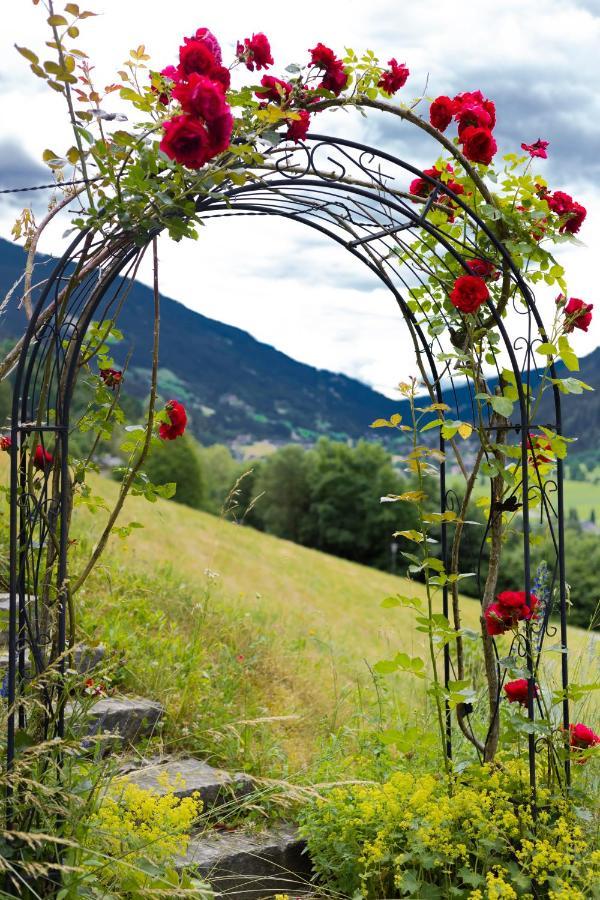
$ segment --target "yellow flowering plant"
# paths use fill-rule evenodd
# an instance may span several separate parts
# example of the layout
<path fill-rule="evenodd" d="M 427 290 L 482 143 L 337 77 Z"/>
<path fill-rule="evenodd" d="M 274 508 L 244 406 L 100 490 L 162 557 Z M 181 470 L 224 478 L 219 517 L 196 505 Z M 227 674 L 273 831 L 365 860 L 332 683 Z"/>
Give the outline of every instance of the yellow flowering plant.
<path fill-rule="evenodd" d="M 595 896 L 600 879 L 600 853 L 593 849 L 597 831 L 587 814 L 545 789 L 538 790 L 536 823 L 524 765 L 511 759 L 464 772 L 450 796 L 443 778 L 430 774 L 417 775 L 397 771 L 384 784 L 365 783 L 335 788 L 304 811 L 301 825 L 317 873 L 327 886 L 345 896 L 367 898 L 411 897 L 426 900 L 433 898 L 464 898 L 468 900 L 586 900 Z"/>

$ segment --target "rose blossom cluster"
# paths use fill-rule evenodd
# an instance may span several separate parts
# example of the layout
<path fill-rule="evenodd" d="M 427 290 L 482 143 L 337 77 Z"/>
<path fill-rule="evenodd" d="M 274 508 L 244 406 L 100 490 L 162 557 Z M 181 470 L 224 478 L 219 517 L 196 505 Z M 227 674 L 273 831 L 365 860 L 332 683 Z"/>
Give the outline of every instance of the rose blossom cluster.
<path fill-rule="evenodd" d="M 54 459 L 52 453 L 44 448 L 40 443 L 35 448 L 33 455 L 33 466 L 39 471 L 45 472 L 52 466 Z M 0 450 L 9 453 L 12 449 L 12 440 L 10 436 L 0 436 Z"/>
<path fill-rule="evenodd" d="M 592 316 L 593 304 L 589 304 L 578 298 L 571 298 L 567 300 L 564 295 L 560 294 L 556 299 L 556 302 L 559 307 L 563 307 L 564 316 L 563 329 L 564 333 L 572 333 L 575 328 L 587 332 L 592 320 Z"/>
<path fill-rule="evenodd" d="M 458 136 L 465 157 L 471 161 L 486 165 L 490 164 L 497 150 L 497 145 L 492 133 L 496 122 L 495 104 L 478 90 L 473 92 L 465 92 L 458 94 L 453 98 L 446 96 L 438 96 L 430 105 L 430 123 L 438 130 L 443 133 L 454 118 L 458 125 Z"/>
<path fill-rule="evenodd" d="M 529 603 L 525 591 L 505 591 L 497 595 L 496 601 L 488 606 L 484 613 L 487 633 L 492 636 L 500 635 L 516 627 L 520 621 L 528 621 L 535 617 L 535 611 L 539 604 L 538 598 L 533 593 L 529 593 Z"/>
<path fill-rule="evenodd" d="M 159 426 L 159 435 L 162 440 L 173 440 L 184 434 L 187 424 L 187 414 L 184 405 L 180 402 L 176 400 L 169 400 L 164 407 L 169 419 L 169 422 L 161 422 Z"/>
<path fill-rule="evenodd" d="M 207 28 L 199 28 L 193 37 L 185 38 L 179 52 L 179 65 L 166 67 L 160 74 L 171 84 L 170 95 L 180 103 L 183 112 L 166 121 L 160 148 L 169 158 L 191 169 L 198 169 L 211 159 L 226 150 L 230 142 L 233 126 L 233 118 L 225 97 L 230 81 L 230 71 L 223 66 L 220 46 L 213 34 Z M 169 100 L 169 93 L 162 93 L 160 97 L 161 103 Z"/>

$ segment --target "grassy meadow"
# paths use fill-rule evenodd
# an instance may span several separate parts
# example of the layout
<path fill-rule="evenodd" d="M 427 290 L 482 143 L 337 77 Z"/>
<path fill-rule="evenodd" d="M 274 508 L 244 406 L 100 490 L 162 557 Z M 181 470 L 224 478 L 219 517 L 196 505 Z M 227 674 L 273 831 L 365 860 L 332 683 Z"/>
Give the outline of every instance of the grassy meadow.
<path fill-rule="evenodd" d="M 381 600 L 395 593 L 426 600 L 422 584 L 333 557 L 165 500 L 150 505 L 143 497 L 129 497 L 118 524 L 139 523 L 125 537 L 114 534 L 100 563 L 78 595 L 78 626 L 81 639 L 104 642 L 115 659 L 106 678 L 113 687 L 161 700 L 167 708 L 167 725 L 162 739 L 170 749 L 188 749 L 222 765 L 237 765 L 259 774 L 280 777 L 310 771 L 356 771 L 356 762 L 373 732 L 385 728 L 431 733 L 432 712 L 423 680 L 408 674 L 375 678 L 372 665 L 401 651 L 412 657 L 427 658 L 426 635 L 416 630 L 413 610 L 404 608 L 382 609 Z M 97 507 L 75 507 L 71 575 L 76 575 L 95 544 L 107 515 L 101 504 L 114 502 L 118 485 L 102 476 L 92 476 L 91 485 Z M 574 679 L 585 682 L 594 679 L 596 643 L 586 633 L 572 629 Z M 463 598 L 463 628 L 478 629 L 478 602 Z M 560 653 L 547 654 L 552 679 L 557 673 Z M 441 611 L 441 598 L 438 594 L 435 611 Z M 588 693 L 579 706 L 590 702 Z"/>

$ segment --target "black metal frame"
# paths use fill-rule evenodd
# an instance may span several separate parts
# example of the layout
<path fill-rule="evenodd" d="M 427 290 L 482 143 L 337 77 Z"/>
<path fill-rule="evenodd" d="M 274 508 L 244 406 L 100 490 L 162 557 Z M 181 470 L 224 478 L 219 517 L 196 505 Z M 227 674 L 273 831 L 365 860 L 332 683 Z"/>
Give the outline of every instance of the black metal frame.
<path fill-rule="evenodd" d="M 204 218 L 229 215 L 278 216 L 300 222 L 337 242 L 366 265 L 394 296 L 412 336 L 420 372 L 434 401 L 458 409 L 451 362 L 439 367 L 434 354 L 444 348 L 441 336 L 428 336 L 403 294 L 413 285 L 424 285 L 423 260 L 415 256 L 410 241 L 420 233 L 430 236 L 440 264 L 449 256 L 468 273 L 467 259 L 481 256 L 481 243 L 489 247 L 511 284 L 513 310 L 524 315 L 525 333 L 512 343 L 501 315 L 490 300 L 489 311 L 501 336 L 518 391 L 518 419 L 506 427 L 520 437 L 524 586 L 528 597 L 532 587 L 530 567 L 530 489 L 527 440 L 533 426 L 528 389 L 535 366 L 534 345 L 546 336 L 532 293 L 504 245 L 461 199 L 442 183 L 389 154 L 352 141 L 314 134 L 298 145 L 276 145 L 266 155 L 266 162 L 244 186 L 220 185 L 219 193 L 199 198 L 196 211 Z M 11 429 L 10 610 L 9 633 L 7 764 L 11 766 L 15 755 L 15 727 L 25 727 L 25 713 L 20 699 L 28 677 L 26 650 L 34 673 L 40 675 L 54 659 L 62 672 L 67 645 L 68 537 L 70 403 L 77 374 L 79 354 L 91 320 L 110 321 L 125 300 L 130 277 L 143 250 L 128 234 L 82 232 L 74 239 L 48 279 L 28 327 L 16 372 Z M 555 483 L 556 503 L 538 475 L 543 517 L 550 528 L 555 552 L 551 596 L 558 594 L 562 654 L 563 728 L 569 732 L 568 673 L 563 492 L 563 463 L 559 458 Z M 523 656 L 529 673 L 534 671 L 552 610 L 549 603 L 538 623 L 515 640 L 515 651 Z M 440 198 L 462 209 L 467 225 L 459 242 L 431 222 L 431 211 L 440 208 Z M 46 687 L 47 715 L 45 737 L 64 736 L 63 698 L 57 685 Z M 35 473 L 31 459 L 33 446 L 37 441 L 51 448 L 56 463 L 47 471 Z M 407 177 L 419 177 L 432 186 L 428 200 L 420 206 L 407 192 Z M 440 512 L 452 507 L 452 497 L 446 486 L 445 455 L 440 465 Z M 529 734 L 529 767 L 531 788 L 536 789 L 536 735 Z M 445 722 L 448 757 L 452 755 L 452 711 L 446 703 Z M 560 394 L 554 384 L 555 432 L 562 432 Z M 107 248 L 102 265 L 87 271 L 85 262 L 102 247 Z M 444 647 L 444 679 L 447 687 L 453 671 L 449 644 Z M 441 554 L 448 561 L 448 531 L 446 521 L 441 524 Z M 536 702 L 531 678 L 527 713 L 532 723 L 536 717 Z M 53 627 L 45 618 L 42 610 L 50 603 L 57 617 Z M 441 611 L 449 616 L 449 592 L 444 585 Z M 398 266 L 398 249 L 415 261 Z M 473 421 L 481 414 L 471 389 Z M 566 785 L 570 782 L 569 759 L 564 760 Z M 53 584 L 44 576 L 50 557 Z M 445 454 L 446 442 L 440 433 L 439 450 Z M 31 478 L 39 480 L 32 491 Z"/>

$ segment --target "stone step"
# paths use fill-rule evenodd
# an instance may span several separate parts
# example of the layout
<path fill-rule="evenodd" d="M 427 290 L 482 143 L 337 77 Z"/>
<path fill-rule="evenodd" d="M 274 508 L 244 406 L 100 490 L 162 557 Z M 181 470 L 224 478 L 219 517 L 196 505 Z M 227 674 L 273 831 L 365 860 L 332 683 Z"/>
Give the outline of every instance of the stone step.
<path fill-rule="evenodd" d="M 291 897 L 306 897 L 314 892 L 314 886 L 310 882 L 311 868 L 309 859 L 305 851 L 305 844 L 293 826 L 279 826 L 258 835 L 241 831 L 204 833 L 191 839 L 186 855 L 177 862 L 179 869 L 190 869 L 210 883 L 220 897 L 254 900 L 279 894 L 287 894 Z"/>
<path fill-rule="evenodd" d="M 197 792 L 201 796 L 205 811 L 251 793 L 254 789 L 252 779 L 243 773 L 231 774 L 224 770 L 215 768 L 202 761 L 189 757 L 180 758 L 163 758 L 150 762 L 143 760 L 141 765 L 129 768 L 126 764 L 121 770 L 122 777 L 144 789 L 150 789 L 161 794 L 169 792 L 180 798 L 187 797 Z M 165 786 L 166 781 L 171 787 Z"/>
<path fill-rule="evenodd" d="M 153 736 L 160 728 L 164 714 L 164 708 L 160 703 L 143 698 L 131 697 L 107 697 L 96 701 L 86 715 L 86 720 L 82 730 L 85 735 L 112 735 L 119 744 L 131 743 L 142 738 Z M 78 715 L 76 708 L 70 705 L 67 709 L 67 717 L 73 721 Z M 108 739 L 109 748 L 112 742 Z"/>

